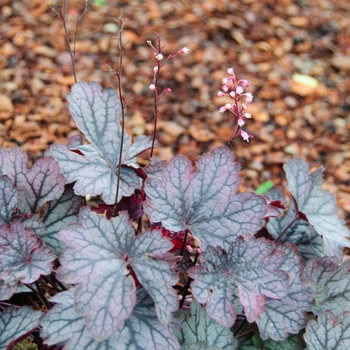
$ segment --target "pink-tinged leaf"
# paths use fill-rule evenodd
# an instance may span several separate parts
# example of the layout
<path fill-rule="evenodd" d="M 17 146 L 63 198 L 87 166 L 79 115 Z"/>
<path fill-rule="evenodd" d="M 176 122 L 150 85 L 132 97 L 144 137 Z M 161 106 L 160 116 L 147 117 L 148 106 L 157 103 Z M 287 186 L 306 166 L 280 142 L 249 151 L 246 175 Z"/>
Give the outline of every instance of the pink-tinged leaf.
<path fill-rule="evenodd" d="M 318 318 L 318 320 L 310 320 L 306 328 L 306 331 L 304 335 L 304 339 L 307 345 L 307 349 L 312 350 L 328 349 L 331 350 L 348 350 L 350 347 L 350 312 L 345 312 L 336 317 L 334 315 L 331 311 L 324 311 Z"/>
<path fill-rule="evenodd" d="M 240 237 L 230 245 L 227 253 L 219 247 L 215 248 L 208 246 L 201 256 L 201 265 L 188 269 L 188 275 L 193 278 L 192 291 L 195 298 L 198 302 L 206 304 L 208 315 L 223 326 L 230 327 L 234 324 L 236 313 L 232 303 L 236 285 L 238 288 L 238 295 L 240 303 L 244 308 L 248 322 L 253 323 L 265 309 L 266 297 L 277 299 L 282 299 L 287 295 L 289 288 L 289 274 L 279 269 L 285 258 L 285 253 L 274 248 L 274 243 L 262 238 L 258 239 L 252 238 L 244 240 Z"/>
<path fill-rule="evenodd" d="M 62 265 L 58 271 L 58 277 L 64 282 L 68 283 L 79 284 L 75 292 L 75 309 L 78 315 L 85 317 L 88 332 L 97 340 L 101 341 L 106 339 L 116 332 L 124 321 L 130 317 L 136 302 L 136 294 L 135 281 L 130 272 L 134 271 L 137 277 L 153 297 L 156 304 L 157 315 L 162 323 L 169 323 L 173 312 L 178 308 L 176 291 L 171 287 L 178 282 L 177 274 L 171 271 L 170 265 L 166 262 L 167 256 L 166 252 L 171 249 L 172 245 L 170 241 L 163 237 L 160 231 L 148 231 L 136 237 L 134 228 L 126 213 L 122 211 L 119 216 L 108 219 L 97 214 L 85 207 L 80 213 L 81 224 L 73 224 L 58 233 L 58 238 L 70 248 L 64 251 L 60 260 Z"/>
<path fill-rule="evenodd" d="M 172 350 L 179 350 L 180 346 L 174 334 L 178 329 L 178 325 L 174 322 L 166 326 L 159 322 L 155 313 L 153 300 L 147 294 L 144 289 L 137 289 L 137 302 L 131 316 L 125 321 L 121 325 L 120 329 L 106 340 L 100 342 L 94 339 L 87 330 L 84 322 L 84 318 L 76 314 L 73 307 L 74 300 L 72 291 L 64 292 L 57 295 L 50 300 L 57 303 L 42 319 L 41 323 L 42 329 L 40 334 L 46 345 L 64 345 L 64 350 L 103 350 L 121 350 L 142 349 L 146 350 L 150 349 L 161 350 L 167 349 Z"/>
<path fill-rule="evenodd" d="M 134 195 L 133 195 L 129 197 L 123 197 L 120 202 L 119 202 L 117 207 L 118 211 L 128 211 L 129 218 L 134 221 L 142 217 L 143 213 L 143 200 L 140 198 L 138 198 Z"/>
<path fill-rule="evenodd" d="M 66 227 L 69 223 L 73 223 L 78 221 L 78 217 L 79 209 L 82 203 L 83 198 L 80 196 L 76 196 L 72 189 L 66 189 L 62 196 L 58 199 L 50 202 L 44 216 L 42 220 L 45 225 L 45 231 L 40 237 L 52 248 L 54 252 L 58 255 L 62 252 L 65 247 L 63 243 L 57 239 L 57 233 L 62 229 Z"/>
<path fill-rule="evenodd" d="M 12 349 L 13 345 L 17 342 L 23 339 L 35 330 L 39 325 L 39 320 L 42 314 L 42 311 L 34 311 L 30 306 L 24 306 L 19 308 L 9 307 L 4 310 L 0 313 L 0 349 L 4 350 L 8 350 Z"/>
<path fill-rule="evenodd" d="M 181 322 L 181 330 L 177 335 L 181 344 L 191 345 L 199 342 L 203 342 L 202 347 L 198 348 L 199 350 L 205 349 L 210 346 L 216 346 L 220 349 L 232 350 L 237 348 L 238 344 L 237 340 L 233 337 L 233 333 L 227 328 L 220 325 L 208 316 L 205 308 L 195 301 L 191 301 L 191 312 L 184 310 L 180 310 Z"/>
<path fill-rule="evenodd" d="M 5 295 L 10 291 L 15 292 L 19 283 L 33 283 L 42 275 L 46 275 L 51 273 L 52 266 L 52 262 L 57 257 L 44 244 L 42 240 L 38 238 L 32 230 L 24 228 L 23 224 L 16 220 L 11 222 L 10 226 L 4 224 L 0 226 L 0 278 L 4 283 L 0 283 L 0 300 L 8 299 L 11 295 Z"/>
<path fill-rule="evenodd" d="M 216 245 L 226 248 L 240 235 L 251 235 L 257 232 L 262 226 L 262 218 L 267 214 L 267 205 L 264 198 L 253 193 L 237 193 L 241 180 L 239 173 L 239 164 L 234 161 L 233 153 L 226 147 L 221 147 L 201 156 L 196 167 L 192 170 L 192 163 L 184 156 L 180 155 L 175 157 L 163 168 L 160 179 L 153 176 L 147 178 L 145 184 L 145 191 L 148 197 L 144 204 L 144 210 L 153 222 L 161 222 L 163 227 L 175 232 L 189 230 L 198 241 L 199 246 L 204 249 L 207 244 Z"/>
<path fill-rule="evenodd" d="M 9 224 L 16 209 L 19 208 L 19 195 L 17 189 L 14 187 L 12 182 L 8 176 L 4 175 L 0 177 L 0 224 L 5 223 Z"/>
<path fill-rule="evenodd" d="M 42 158 L 35 162 L 31 169 L 29 169 L 27 156 L 19 147 L 15 147 L 9 151 L 6 148 L 0 147 L 0 160 L 2 164 L 0 167 L 0 173 L 9 177 L 13 182 L 19 192 L 21 208 L 21 212 L 36 213 L 41 206 L 48 201 L 56 199 L 60 197 L 64 190 L 64 180 L 63 176 L 59 174 L 58 164 L 51 158 L 46 157 Z"/>
<path fill-rule="evenodd" d="M 322 189 L 322 176 L 323 168 L 321 167 L 309 174 L 309 168 L 307 163 L 303 160 L 299 158 L 287 162 L 284 167 L 288 181 L 288 188 L 298 202 L 299 210 L 305 214 L 310 224 L 314 227 L 317 232 L 325 238 L 324 243 L 331 242 L 335 242 L 341 246 L 350 247 L 350 234 L 349 229 L 345 226 L 344 221 L 339 219 L 336 215 L 337 207 L 335 197 L 327 191 Z M 331 252 L 335 249 L 331 247 Z M 328 253 L 326 247 L 325 252 Z"/>
<path fill-rule="evenodd" d="M 295 244 L 297 247 L 301 256 L 304 260 L 308 260 L 312 258 L 319 258 L 325 256 L 325 252 L 323 250 L 323 244 L 322 239 L 311 225 L 306 222 L 298 219 L 287 231 L 281 238 L 279 242 L 285 243 L 289 242 Z M 294 201 L 292 199 L 288 209 L 283 216 L 269 219 L 267 226 L 269 233 L 276 239 L 282 231 L 290 224 L 295 217 L 296 213 L 296 209 Z M 271 199 L 285 201 L 285 195 L 281 190 L 273 189 L 268 192 L 268 194 Z"/>
<path fill-rule="evenodd" d="M 323 295 L 317 295 L 317 304 L 311 309 L 313 313 L 318 315 L 326 310 L 331 310 L 337 318 L 343 311 L 350 311 L 350 276 L 349 272 L 350 268 L 350 259 L 346 260 L 339 266 L 338 261 L 335 257 L 325 257 L 318 260 L 312 259 L 307 262 L 305 270 L 304 277 L 309 278 L 317 286 L 321 286 L 326 289 L 321 290 Z"/>
<path fill-rule="evenodd" d="M 270 338 L 276 341 L 282 341 L 287 338 L 290 334 L 297 334 L 306 326 L 308 319 L 306 314 L 314 304 L 315 300 L 315 289 L 308 279 L 302 278 L 303 270 L 303 263 L 294 245 L 289 243 L 285 245 L 277 244 L 276 248 L 285 252 L 286 258 L 279 268 L 288 273 L 290 286 L 287 296 L 281 299 L 273 299 L 267 298 L 264 312 L 260 316 L 257 322 L 260 332 L 261 339 L 266 339 Z"/>

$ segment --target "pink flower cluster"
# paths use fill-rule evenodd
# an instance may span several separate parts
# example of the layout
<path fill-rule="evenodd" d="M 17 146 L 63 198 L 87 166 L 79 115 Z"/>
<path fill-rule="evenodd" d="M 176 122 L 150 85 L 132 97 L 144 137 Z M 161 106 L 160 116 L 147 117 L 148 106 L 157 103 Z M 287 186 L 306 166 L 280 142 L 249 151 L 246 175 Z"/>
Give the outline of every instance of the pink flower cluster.
<path fill-rule="evenodd" d="M 245 120 L 251 118 L 251 114 L 246 112 L 247 106 L 253 99 L 253 95 L 249 92 L 245 93 L 243 89 L 250 86 L 248 81 L 244 79 L 236 81 L 236 77 L 233 68 L 228 68 L 227 73 L 231 75 L 223 80 L 222 91 L 218 92 L 219 97 L 225 96 L 229 96 L 233 101 L 233 103 L 228 103 L 221 107 L 219 111 L 222 113 L 228 111 L 236 117 L 237 119 L 238 128 L 236 133 L 231 141 L 233 142 L 234 138 L 239 134 L 245 141 L 249 142 L 249 138 L 250 139 L 254 137 L 241 129 L 244 124 L 245 126 Z"/>

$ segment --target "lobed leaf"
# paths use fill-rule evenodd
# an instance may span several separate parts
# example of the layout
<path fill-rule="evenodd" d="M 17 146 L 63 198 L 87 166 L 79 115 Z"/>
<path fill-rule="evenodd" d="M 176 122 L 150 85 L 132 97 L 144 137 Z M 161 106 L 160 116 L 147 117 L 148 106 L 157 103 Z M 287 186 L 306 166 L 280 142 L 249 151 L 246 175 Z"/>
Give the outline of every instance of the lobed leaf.
<path fill-rule="evenodd" d="M 350 348 L 350 312 L 345 312 L 336 317 L 334 316 L 332 312 L 328 310 L 319 315 L 318 320 L 310 320 L 306 328 L 306 333 L 304 334 L 304 338 L 307 345 L 307 349 L 312 350 L 326 349 L 339 350 L 346 350 Z"/>
<path fill-rule="evenodd" d="M 316 285 L 319 292 L 317 296 L 318 302 L 311 310 L 314 314 L 318 315 L 324 311 L 329 310 L 337 317 L 341 315 L 343 311 L 350 311 L 350 276 L 349 272 L 350 268 L 350 259 L 346 260 L 339 266 L 338 261 L 335 257 L 325 257 L 318 260 L 312 259 L 307 262 L 304 274 L 304 277 L 308 278 Z"/>
<path fill-rule="evenodd" d="M 12 218 L 16 208 L 19 208 L 19 194 L 16 188 L 14 187 L 12 182 L 8 176 L 4 175 L 0 177 L 0 225 L 4 223 L 9 224 Z"/>
<path fill-rule="evenodd" d="M 325 255 L 323 248 L 323 244 L 322 239 L 311 225 L 304 221 L 299 220 L 294 223 L 280 239 L 281 244 L 289 242 L 295 244 L 298 248 L 300 255 L 304 260 L 308 260 L 312 258 L 319 258 Z M 267 227 L 270 234 L 276 239 L 279 235 L 295 217 L 296 213 L 295 201 L 291 200 L 288 209 L 283 216 L 275 218 L 270 218 Z M 274 188 L 267 193 L 271 199 L 285 201 L 285 196 L 283 191 Z"/>
<path fill-rule="evenodd" d="M 34 311 L 30 306 L 25 306 L 18 308 L 12 306 L 7 308 L 0 313 L 0 349 L 10 350 L 15 343 L 20 340 L 24 338 L 35 330 L 39 325 L 39 320 L 42 314 L 42 311 Z"/>
<path fill-rule="evenodd" d="M 7 175 L 13 182 L 19 193 L 20 199 L 21 211 L 33 214 L 37 212 L 42 205 L 48 201 L 59 198 L 63 192 L 64 188 L 64 180 L 63 176 L 59 174 L 59 169 L 57 164 L 52 158 L 46 157 L 42 158 L 35 162 L 31 169 L 29 169 L 27 156 L 19 147 L 15 147 L 9 151 L 5 147 L 0 147 L 0 173 L 3 175 Z"/>
<path fill-rule="evenodd" d="M 193 278 L 192 291 L 195 298 L 198 302 L 206 304 L 208 315 L 223 326 L 230 327 L 235 323 L 236 313 L 232 303 L 235 287 L 238 286 L 238 295 L 240 303 L 244 308 L 248 322 L 252 323 L 257 320 L 260 315 L 265 309 L 266 297 L 277 299 L 283 299 L 289 291 L 288 274 L 280 269 L 285 257 L 285 252 L 275 249 L 273 243 L 262 238 L 258 239 L 252 238 L 244 240 L 240 236 L 235 242 L 231 243 L 227 253 L 219 247 L 215 248 L 208 246 L 201 256 L 201 266 L 196 266 L 188 270 L 188 275 Z"/>
<path fill-rule="evenodd" d="M 57 233 L 62 229 L 66 227 L 69 223 L 73 223 L 78 221 L 78 217 L 79 209 L 82 203 L 83 198 L 74 194 L 73 190 L 69 189 L 66 189 L 62 196 L 58 199 L 50 202 L 44 216 L 42 220 L 45 225 L 45 232 L 39 237 L 44 240 L 46 244 L 50 246 L 58 256 L 66 247 L 62 242 L 57 239 Z"/>
<path fill-rule="evenodd" d="M 239 164 L 234 161 L 233 153 L 226 147 L 219 147 L 207 154 L 202 155 L 197 163 L 197 165 L 193 170 L 191 163 L 185 156 L 178 155 L 162 168 L 161 179 L 157 178 L 159 175 L 148 177 L 145 182 L 145 190 L 147 198 L 144 204 L 144 210 L 153 222 L 161 222 L 163 227 L 174 232 L 189 230 L 197 240 L 201 248 L 205 248 L 206 244 L 216 245 L 226 248 L 240 235 L 255 234 L 261 227 L 263 218 L 267 212 L 267 205 L 264 198 L 252 193 L 237 193 L 241 180 L 239 176 Z"/>
<path fill-rule="evenodd" d="M 276 248 L 285 252 L 286 257 L 279 268 L 288 273 L 290 286 L 288 293 L 283 299 L 273 299 L 267 298 L 265 310 L 260 316 L 257 322 L 260 332 L 261 338 L 265 340 L 270 338 L 276 341 L 282 341 L 288 338 L 289 334 L 297 334 L 306 326 L 308 319 L 306 314 L 314 304 L 315 298 L 315 289 L 308 279 L 302 278 L 303 270 L 303 263 L 294 245 L 288 243 L 285 245 L 277 244 Z"/>
<path fill-rule="evenodd" d="M 5 224 L 0 226 L 0 280 L 2 280 L 0 287 L 0 300 L 9 299 L 17 289 L 19 283 L 32 283 L 38 279 L 42 275 L 46 275 L 51 273 L 52 266 L 52 262 L 57 257 L 44 244 L 42 240 L 37 237 L 33 231 L 25 228 L 21 222 L 15 220 L 10 223 L 10 227 Z"/>
<path fill-rule="evenodd" d="M 97 340 L 101 341 L 106 339 L 116 332 L 124 321 L 130 317 L 136 302 L 136 291 L 134 278 L 130 275 L 130 270 L 134 271 L 139 280 L 151 295 L 155 302 L 157 315 L 162 323 L 170 323 L 172 313 L 178 309 L 177 294 L 172 287 L 178 280 L 177 274 L 171 271 L 169 263 L 165 261 L 167 257 L 166 252 L 171 249 L 172 245 L 170 241 L 162 237 L 161 231 L 148 231 L 136 237 L 134 228 L 129 220 L 126 212 L 122 212 L 119 217 L 114 217 L 109 220 L 85 208 L 80 211 L 80 224 L 73 224 L 58 233 L 58 238 L 70 248 L 63 252 L 60 260 L 62 265 L 58 271 L 58 276 L 63 282 L 79 284 L 75 292 L 75 309 L 78 315 L 85 317 L 88 332 Z"/>
<path fill-rule="evenodd" d="M 326 255 L 331 255 L 334 250 L 334 241 L 340 246 L 350 247 L 350 234 L 349 229 L 345 226 L 344 221 L 339 219 L 335 214 L 337 210 L 335 198 L 332 194 L 327 191 L 322 189 L 322 174 L 323 168 L 321 167 L 309 174 L 309 166 L 304 160 L 297 158 L 286 163 L 284 167 L 288 181 L 288 188 L 298 202 L 299 208 L 307 217 L 310 224 L 314 227 L 318 234 L 322 235 L 324 238 L 325 249 Z M 333 243 L 328 252 L 328 243 Z"/>
<path fill-rule="evenodd" d="M 84 196 L 87 194 L 94 196 L 101 194 L 104 201 L 108 204 L 114 204 L 116 195 L 117 177 L 117 173 L 116 169 L 111 167 L 103 158 L 90 155 L 80 155 L 69 150 L 64 145 L 53 145 L 45 154 L 53 157 L 58 163 L 60 167 L 60 171 L 64 177 L 67 183 L 75 182 L 74 187 L 74 192 L 78 195 Z M 120 176 L 120 187 L 118 201 L 124 196 L 131 196 L 136 188 L 140 187 L 141 181 L 133 169 L 126 167 L 121 167 Z"/>
<path fill-rule="evenodd" d="M 58 294 L 50 300 L 57 303 L 42 319 L 41 324 L 42 328 L 41 335 L 46 345 L 65 345 L 64 350 L 116 350 L 146 350 L 150 349 L 161 350 L 165 349 L 174 350 L 178 350 L 180 346 L 174 334 L 178 327 L 174 322 L 166 326 L 159 322 L 154 310 L 154 304 L 152 300 L 147 294 L 144 289 L 138 289 L 137 294 L 137 302 L 131 316 L 125 321 L 121 325 L 120 329 L 106 340 L 100 342 L 94 339 L 87 330 L 84 322 L 84 318 L 77 315 L 73 308 L 74 300 L 72 290 Z"/>
<path fill-rule="evenodd" d="M 61 173 L 68 183 L 76 182 L 73 189 L 77 195 L 101 195 L 107 204 L 114 204 L 116 200 L 117 168 L 119 163 L 120 149 L 122 147 L 122 159 L 120 163 L 124 165 L 120 171 L 120 187 L 118 201 L 124 196 L 131 196 L 136 188 L 140 188 L 141 182 L 133 169 L 127 167 L 127 165 L 136 165 L 136 156 L 140 153 L 151 147 L 151 141 L 145 136 L 136 139 L 134 144 L 131 143 L 131 137 L 125 132 L 122 146 L 122 128 L 120 122 L 121 109 L 119 97 L 114 89 L 110 88 L 103 91 L 99 83 L 76 83 L 72 88 L 72 92 L 66 95 L 69 102 L 69 109 L 76 124 L 91 144 L 77 146 L 75 141 L 71 141 L 71 150 L 61 145 L 52 146 L 45 154 L 54 157 L 59 164 Z M 78 151 L 79 154 L 70 151 Z"/>
<path fill-rule="evenodd" d="M 186 349 L 191 349 L 191 345 L 196 350 L 199 343 L 203 346 L 197 349 L 210 349 L 211 346 L 215 346 L 219 349 L 225 349 L 229 350 L 237 348 L 238 344 L 237 340 L 233 337 L 233 333 L 227 328 L 220 325 L 208 316 L 205 309 L 200 304 L 195 301 L 191 301 L 191 312 L 184 310 L 180 310 L 181 324 L 181 330 L 177 335 L 179 340 L 182 345 L 181 350 Z"/>

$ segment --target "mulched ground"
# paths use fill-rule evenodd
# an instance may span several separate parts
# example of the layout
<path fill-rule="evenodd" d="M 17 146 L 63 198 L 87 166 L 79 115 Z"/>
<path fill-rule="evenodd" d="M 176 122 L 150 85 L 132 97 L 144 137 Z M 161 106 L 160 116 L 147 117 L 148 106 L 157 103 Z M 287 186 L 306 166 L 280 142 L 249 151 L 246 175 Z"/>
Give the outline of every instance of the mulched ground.
<path fill-rule="evenodd" d="M 159 33 L 165 45 L 164 54 L 174 53 L 186 45 L 191 51 L 186 55 L 181 55 L 166 64 L 161 72 L 161 87 L 170 87 L 173 92 L 163 96 L 160 105 L 160 119 L 158 137 L 160 145 L 157 155 L 165 160 L 180 152 L 195 160 L 202 153 L 227 142 L 235 128 L 235 122 L 228 116 L 217 111 L 226 102 L 216 96 L 228 68 L 234 66 L 238 78 L 249 80 L 254 99 L 249 111 L 254 118 L 247 123 L 247 131 L 255 136 L 249 144 L 237 139 L 235 147 L 236 158 L 242 163 L 243 189 L 254 189 L 264 180 L 272 180 L 276 184 L 285 183 L 282 163 L 295 156 L 302 156 L 313 167 L 323 164 L 325 168 L 326 188 L 336 195 L 340 209 L 339 215 L 350 223 L 350 2 L 342 0 L 189 0 L 165 1 L 139 0 L 122 1 L 106 0 L 106 5 L 99 7 L 90 5 L 80 24 L 76 44 L 78 81 L 97 81 L 105 87 L 117 85 L 116 77 L 106 70 L 107 65 L 118 69 L 117 19 L 122 11 L 125 22 L 124 39 L 125 44 L 123 86 L 127 103 L 127 128 L 132 135 L 151 134 L 153 117 L 153 99 L 149 86 L 153 75 L 154 55 L 146 41 L 156 42 L 155 32 Z M 65 143 L 76 130 L 68 112 L 65 96 L 74 82 L 62 24 L 51 8 L 60 11 L 61 0 L 1 0 L 0 7 L 0 144 L 7 147 L 19 145 L 35 160 L 51 143 Z M 67 25 L 73 39 L 76 18 L 84 10 L 84 0 L 68 1 Z M 312 88 L 306 83 L 296 82 L 295 73 L 315 78 L 319 84 Z"/>

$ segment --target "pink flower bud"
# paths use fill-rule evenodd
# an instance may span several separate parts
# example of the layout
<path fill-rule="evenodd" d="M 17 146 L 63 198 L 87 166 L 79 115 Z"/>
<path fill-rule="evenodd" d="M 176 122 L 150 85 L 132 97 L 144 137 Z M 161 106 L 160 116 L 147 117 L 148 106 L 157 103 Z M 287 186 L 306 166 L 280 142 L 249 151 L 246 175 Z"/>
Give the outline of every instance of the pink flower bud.
<path fill-rule="evenodd" d="M 247 80 L 243 79 L 238 82 L 243 86 L 241 87 L 249 87 L 250 85 L 250 84 Z"/>
<path fill-rule="evenodd" d="M 247 108 L 246 104 L 242 103 L 241 108 L 242 111 L 245 111 Z"/>
<path fill-rule="evenodd" d="M 171 92 L 171 88 L 167 88 L 166 87 L 165 92 Z"/>
<path fill-rule="evenodd" d="M 235 92 L 231 91 L 229 94 L 231 98 L 235 98 Z"/>
<path fill-rule="evenodd" d="M 228 104 L 225 104 L 226 109 L 231 109 L 232 108 L 232 104 L 226 103 Z"/>
<path fill-rule="evenodd" d="M 181 53 L 187 54 L 187 53 L 191 50 L 186 47 L 185 47 L 181 49 L 180 52 Z"/>
<path fill-rule="evenodd" d="M 201 254 L 202 252 L 200 248 L 196 248 L 196 252 L 197 254 Z"/>
<path fill-rule="evenodd" d="M 229 88 L 229 86 L 228 85 L 224 85 L 223 84 L 222 89 L 224 92 L 228 92 Z"/>
<path fill-rule="evenodd" d="M 163 59 L 163 55 L 160 53 L 156 55 L 156 59 L 160 61 L 161 60 Z"/>
<path fill-rule="evenodd" d="M 245 113 L 244 116 L 245 118 L 250 119 L 251 119 L 251 114 L 249 113 Z"/>
<path fill-rule="evenodd" d="M 191 253 L 192 253 L 192 249 L 191 245 L 186 245 L 186 250 Z"/>
<path fill-rule="evenodd" d="M 150 84 L 149 87 L 149 89 L 153 91 L 157 89 L 156 88 L 154 84 Z"/>
<path fill-rule="evenodd" d="M 226 111 L 227 110 L 226 106 L 222 106 L 219 110 L 220 113 L 222 113 Z"/>
<path fill-rule="evenodd" d="M 234 75 L 234 68 L 229 68 L 228 70 L 227 68 L 227 73 L 233 75 Z"/>
<path fill-rule="evenodd" d="M 152 45 L 151 41 L 147 40 L 149 41 L 146 41 L 148 45 Z"/>
<path fill-rule="evenodd" d="M 158 67 L 156 65 L 153 69 L 153 70 L 155 74 L 158 70 Z"/>
<path fill-rule="evenodd" d="M 249 142 L 249 139 L 252 138 L 253 138 L 253 136 L 248 134 L 249 133 L 244 132 L 246 131 L 241 130 L 240 132 L 241 136 L 245 142 L 246 141 Z"/>
<path fill-rule="evenodd" d="M 218 97 L 222 97 L 226 95 L 222 92 L 220 90 L 217 94 Z"/>

